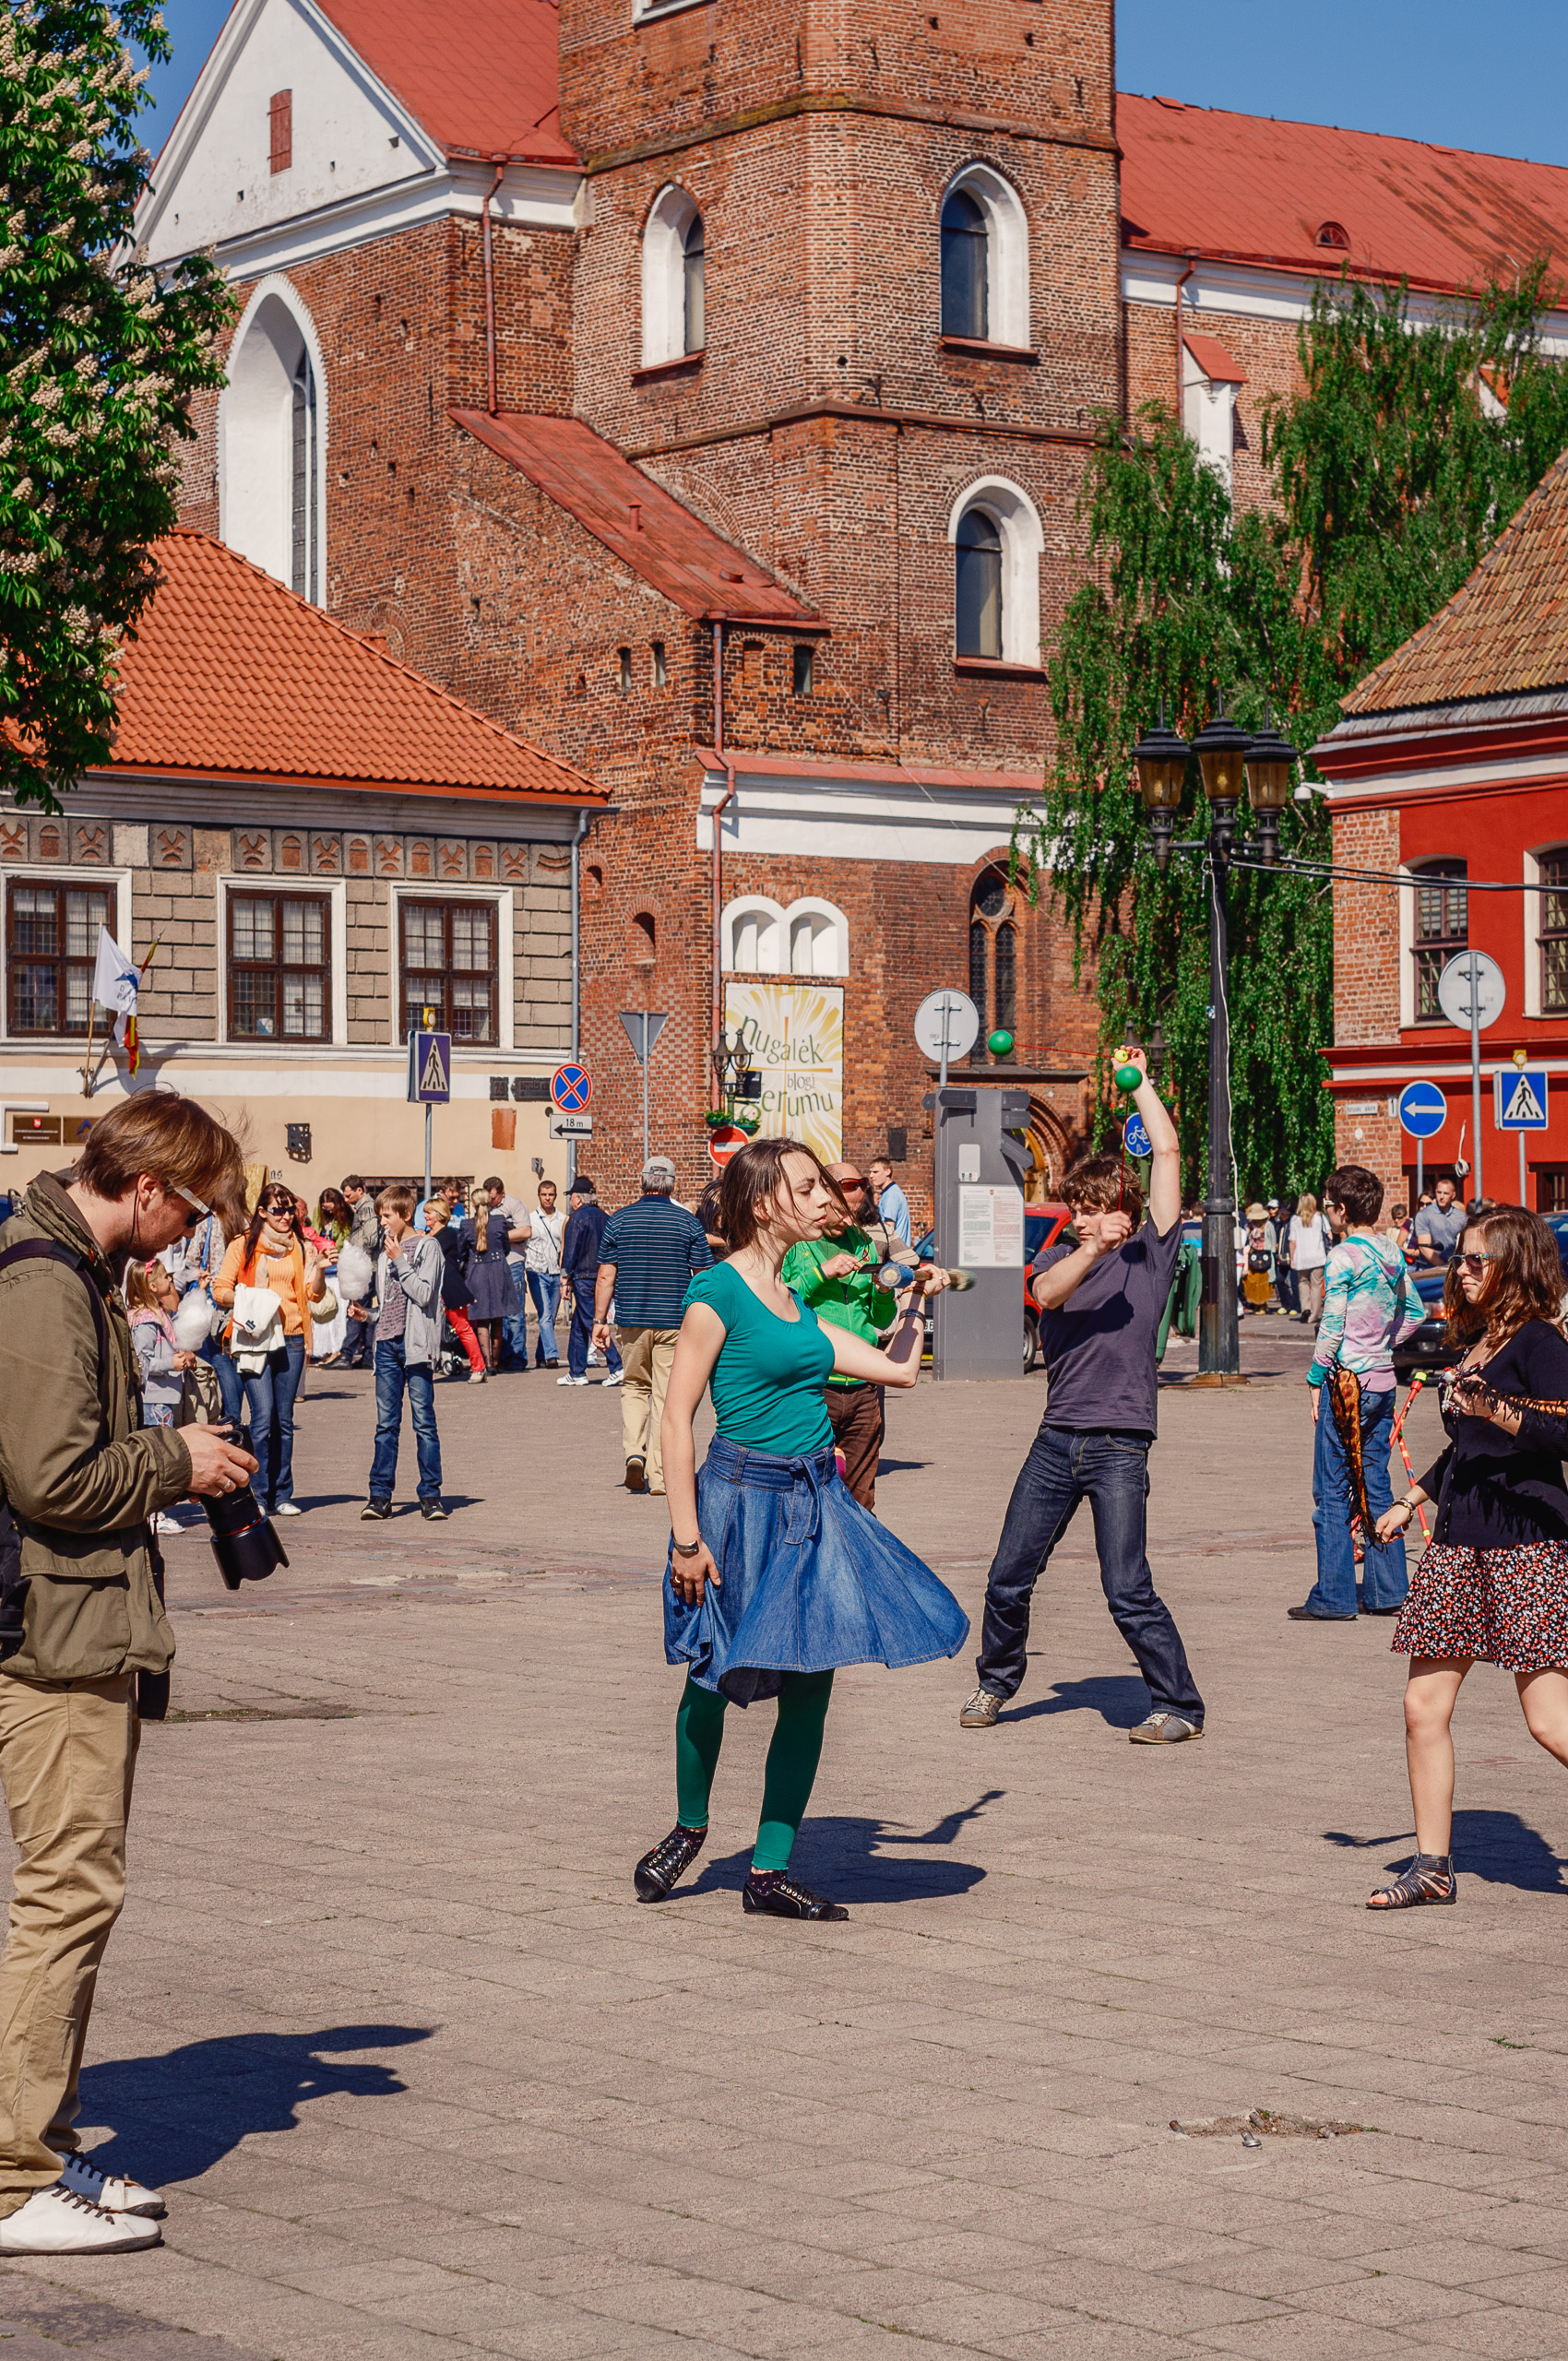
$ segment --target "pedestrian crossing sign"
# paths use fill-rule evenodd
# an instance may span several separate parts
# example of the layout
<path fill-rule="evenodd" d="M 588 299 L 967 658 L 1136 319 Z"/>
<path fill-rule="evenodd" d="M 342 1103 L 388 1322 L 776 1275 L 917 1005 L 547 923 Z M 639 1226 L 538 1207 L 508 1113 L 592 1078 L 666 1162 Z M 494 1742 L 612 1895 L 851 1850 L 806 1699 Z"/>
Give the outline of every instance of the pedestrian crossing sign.
<path fill-rule="evenodd" d="M 408 1099 L 409 1103 L 446 1104 L 451 1097 L 451 1036 L 447 1032 L 414 1030 L 409 1035 Z"/>
<path fill-rule="evenodd" d="M 1523 1067 L 1499 1070 L 1494 1076 L 1496 1128 L 1507 1132 L 1544 1132 L 1548 1127 L 1549 1087 L 1546 1068 Z"/>

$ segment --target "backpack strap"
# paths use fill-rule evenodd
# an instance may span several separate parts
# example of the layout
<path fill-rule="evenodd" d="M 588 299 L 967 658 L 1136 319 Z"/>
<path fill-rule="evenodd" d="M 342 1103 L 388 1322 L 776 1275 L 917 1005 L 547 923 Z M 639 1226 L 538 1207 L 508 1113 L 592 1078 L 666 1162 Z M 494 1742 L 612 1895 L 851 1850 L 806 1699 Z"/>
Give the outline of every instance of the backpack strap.
<path fill-rule="evenodd" d="M 18 1652 L 23 1643 L 25 1601 L 30 1579 L 20 1574 L 21 1538 L 4 1492 L 0 1488 L 0 1664 Z M 101 1407 L 103 1378 L 110 1350 L 108 1322 L 101 1296 L 85 1257 L 61 1243 L 46 1240 L 28 1240 L 0 1251 L 0 1274 L 22 1261 L 53 1261 L 77 1272 L 83 1281 L 91 1310 L 100 1354 Z"/>

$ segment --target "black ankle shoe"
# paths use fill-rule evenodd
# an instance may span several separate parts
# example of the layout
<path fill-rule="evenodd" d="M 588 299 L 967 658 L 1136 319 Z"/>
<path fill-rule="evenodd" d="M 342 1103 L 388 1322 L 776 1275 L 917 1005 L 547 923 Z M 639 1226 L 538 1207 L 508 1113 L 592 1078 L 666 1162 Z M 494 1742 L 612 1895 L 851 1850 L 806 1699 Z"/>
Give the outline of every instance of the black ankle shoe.
<path fill-rule="evenodd" d="M 639 1899 L 647 1903 L 665 1900 L 695 1857 L 706 1839 L 707 1830 L 694 1830 L 678 1825 L 636 1864 L 633 1880 Z"/>
<path fill-rule="evenodd" d="M 786 1875 L 762 1881 L 749 1877 L 742 1890 L 742 1908 L 748 1913 L 773 1915 L 798 1920 L 848 1920 L 849 1910 L 819 1895 Z"/>

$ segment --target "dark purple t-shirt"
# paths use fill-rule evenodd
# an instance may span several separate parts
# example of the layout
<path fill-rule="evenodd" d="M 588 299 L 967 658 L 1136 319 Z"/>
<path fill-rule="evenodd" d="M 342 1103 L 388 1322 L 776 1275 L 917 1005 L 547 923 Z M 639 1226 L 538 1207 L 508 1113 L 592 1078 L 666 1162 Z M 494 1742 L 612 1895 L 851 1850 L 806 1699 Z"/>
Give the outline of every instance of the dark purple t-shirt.
<path fill-rule="evenodd" d="M 1050 1388 L 1043 1426 L 1076 1430 L 1157 1432 L 1157 1335 L 1172 1283 L 1182 1234 L 1179 1216 L 1162 1238 L 1147 1220 L 1119 1251 L 1101 1258 L 1063 1306 L 1039 1313 L 1039 1336 Z M 1031 1265 L 1031 1275 L 1046 1271 L 1075 1250 L 1061 1242 L 1040 1252 Z"/>

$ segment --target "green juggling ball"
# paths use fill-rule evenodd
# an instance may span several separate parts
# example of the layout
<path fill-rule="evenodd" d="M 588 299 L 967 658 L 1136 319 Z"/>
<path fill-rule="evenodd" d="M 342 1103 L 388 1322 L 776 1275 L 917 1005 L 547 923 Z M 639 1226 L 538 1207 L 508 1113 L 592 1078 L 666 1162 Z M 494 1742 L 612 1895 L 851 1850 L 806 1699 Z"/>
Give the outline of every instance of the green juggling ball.
<path fill-rule="evenodd" d="M 1004 1029 L 997 1029 L 989 1035 L 987 1047 L 992 1055 L 999 1058 L 1005 1057 L 1014 1049 L 1014 1035 Z"/>
<path fill-rule="evenodd" d="M 1141 1085 L 1145 1078 L 1139 1068 L 1131 1063 L 1118 1065 L 1114 1073 L 1115 1086 L 1123 1093 L 1134 1093 Z"/>

